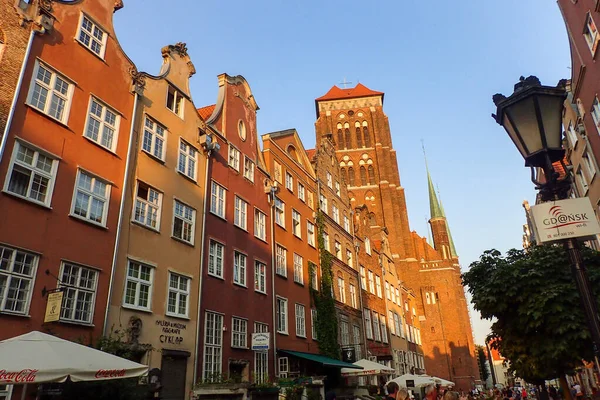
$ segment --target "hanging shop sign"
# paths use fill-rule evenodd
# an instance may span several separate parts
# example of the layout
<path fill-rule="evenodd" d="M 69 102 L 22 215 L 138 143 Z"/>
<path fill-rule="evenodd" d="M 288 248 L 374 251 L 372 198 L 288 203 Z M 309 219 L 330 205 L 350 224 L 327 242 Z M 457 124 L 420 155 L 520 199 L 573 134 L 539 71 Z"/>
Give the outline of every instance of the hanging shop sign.
<path fill-rule="evenodd" d="M 590 239 L 595 237 L 595 235 L 600 234 L 600 226 L 588 197 L 570 199 L 553 201 L 539 204 L 531 207 L 532 216 L 536 230 L 536 238 L 539 243 L 551 242 L 563 239 L 576 238 Z"/>
<path fill-rule="evenodd" d="M 270 333 L 254 333 L 252 334 L 252 338 L 251 349 L 254 350 L 267 350 L 269 349 L 270 337 Z"/>
<path fill-rule="evenodd" d="M 63 297 L 63 291 L 56 291 L 48 294 L 47 305 L 44 320 L 45 323 L 59 321 L 60 318 L 61 308 Z"/>

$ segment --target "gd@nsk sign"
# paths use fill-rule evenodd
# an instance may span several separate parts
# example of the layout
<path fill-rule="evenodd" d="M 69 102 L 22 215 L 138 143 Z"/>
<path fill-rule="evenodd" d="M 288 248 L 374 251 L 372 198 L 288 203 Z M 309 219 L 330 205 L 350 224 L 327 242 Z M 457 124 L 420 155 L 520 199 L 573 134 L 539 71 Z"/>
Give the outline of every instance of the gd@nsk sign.
<path fill-rule="evenodd" d="M 532 216 L 536 231 L 536 238 L 539 243 L 550 242 L 567 238 L 591 238 L 600 233 L 600 228 L 591 204 L 588 197 L 553 201 L 539 204 L 531 207 Z"/>

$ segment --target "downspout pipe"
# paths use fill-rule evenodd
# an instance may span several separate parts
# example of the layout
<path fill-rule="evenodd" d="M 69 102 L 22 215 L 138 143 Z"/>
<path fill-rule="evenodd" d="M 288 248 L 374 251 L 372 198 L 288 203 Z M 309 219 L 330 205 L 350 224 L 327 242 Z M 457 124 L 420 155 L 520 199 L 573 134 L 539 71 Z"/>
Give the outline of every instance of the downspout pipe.
<path fill-rule="evenodd" d="M 361 265 L 359 259 L 359 243 L 355 242 L 353 246 L 355 251 L 355 257 L 357 268 L 358 281 L 360 290 L 359 301 L 361 307 L 360 312 L 362 323 L 363 331 L 362 331 L 365 350 L 365 357 L 369 356 L 368 355 L 368 351 L 366 333 L 366 325 L 364 315 L 363 299 L 362 276 L 360 271 Z M 355 230 L 354 223 L 355 217 L 354 219 L 355 210 L 351 210 L 351 225 L 354 239 L 356 237 L 354 234 Z"/>
<path fill-rule="evenodd" d="M 129 183 L 129 179 L 131 164 L 131 155 L 133 148 L 134 137 L 135 131 L 135 127 L 138 121 L 137 110 L 140 94 L 136 91 L 134 91 L 134 101 L 132 115 L 132 120 L 129 135 L 129 139 L 126 162 L 123 179 L 123 183 L 119 209 L 119 215 L 117 224 L 115 241 L 113 253 L 109 284 L 108 292 L 103 325 L 103 335 L 106 336 L 108 328 L 108 317 L 110 308 L 110 304 L 114 287 L 114 277 L 117 264 L 117 260 L 119 248 L 119 244 L 124 216 L 125 198 L 127 194 L 127 190 Z"/>
<path fill-rule="evenodd" d="M 206 219 L 209 194 L 209 189 L 212 185 L 209 183 L 210 169 L 211 164 L 210 161 L 212 151 L 219 151 L 219 146 L 207 140 L 211 144 L 207 144 L 206 151 L 205 183 L 204 204 L 202 216 L 202 224 L 200 260 L 200 269 L 198 283 L 198 298 L 197 321 L 194 360 L 193 383 L 195 385 L 197 381 L 198 375 L 199 354 L 200 336 L 202 331 L 201 320 L 202 288 L 203 283 L 204 259 L 205 247 L 206 243 L 205 238 Z"/>
<path fill-rule="evenodd" d="M 8 135 L 16 107 L 16 105 L 20 92 L 22 84 L 24 74 L 27 64 L 35 33 L 35 30 L 31 29 L 29 38 L 28 42 L 18 78 L 17 83 L 9 111 L 4 131 L 3 132 L 0 143 L 0 162 L 2 159 L 3 155 L 8 139 Z"/>
<path fill-rule="evenodd" d="M 276 340 L 277 330 L 276 328 L 277 324 L 276 303 L 277 299 L 275 289 L 275 265 L 276 261 L 275 230 L 274 216 L 275 200 L 275 195 L 278 191 L 278 187 L 274 181 L 269 192 L 269 201 L 271 204 L 271 250 L 271 268 L 273 308 L 273 336 L 273 362 L 274 374 L 277 374 L 277 370 L 278 366 L 277 361 L 277 354 Z"/>

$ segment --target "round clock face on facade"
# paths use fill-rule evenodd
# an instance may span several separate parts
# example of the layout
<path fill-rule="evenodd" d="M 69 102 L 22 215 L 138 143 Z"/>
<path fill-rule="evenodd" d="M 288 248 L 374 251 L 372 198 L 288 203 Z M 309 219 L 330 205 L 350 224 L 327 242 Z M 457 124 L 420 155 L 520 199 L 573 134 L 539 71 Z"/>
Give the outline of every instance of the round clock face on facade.
<path fill-rule="evenodd" d="M 240 120 L 238 123 L 238 132 L 240 137 L 244 142 L 246 139 L 246 128 L 244 122 Z"/>

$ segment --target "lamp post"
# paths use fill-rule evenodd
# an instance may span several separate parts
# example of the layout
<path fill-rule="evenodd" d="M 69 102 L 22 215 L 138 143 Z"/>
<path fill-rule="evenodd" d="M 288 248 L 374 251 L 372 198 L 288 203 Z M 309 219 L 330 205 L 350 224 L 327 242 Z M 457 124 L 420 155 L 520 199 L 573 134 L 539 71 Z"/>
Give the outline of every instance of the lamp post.
<path fill-rule="evenodd" d="M 543 202 L 568 198 L 571 188 L 572 180 L 563 161 L 565 152 L 562 146 L 562 113 L 564 101 L 567 95 L 563 81 L 556 87 L 542 86 L 538 78 L 533 75 L 527 78 L 521 77 L 519 82 L 515 85 L 513 94 L 508 97 L 498 94 L 492 96 L 498 111 L 491 116 L 504 128 L 525 160 L 525 166 L 531 167 L 531 178 L 537 189 Z M 591 292 L 590 285 L 577 240 L 573 238 L 561 240 L 570 259 L 572 273 L 576 283 L 594 345 L 594 353 L 598 359 L 600 346 L 600 321 L 596 300 Z M 558 173 L 553 164 L 560 163 L 564 174 Z M 543 179 L 541 179 L 539 170 L 543 171 Z"/>

